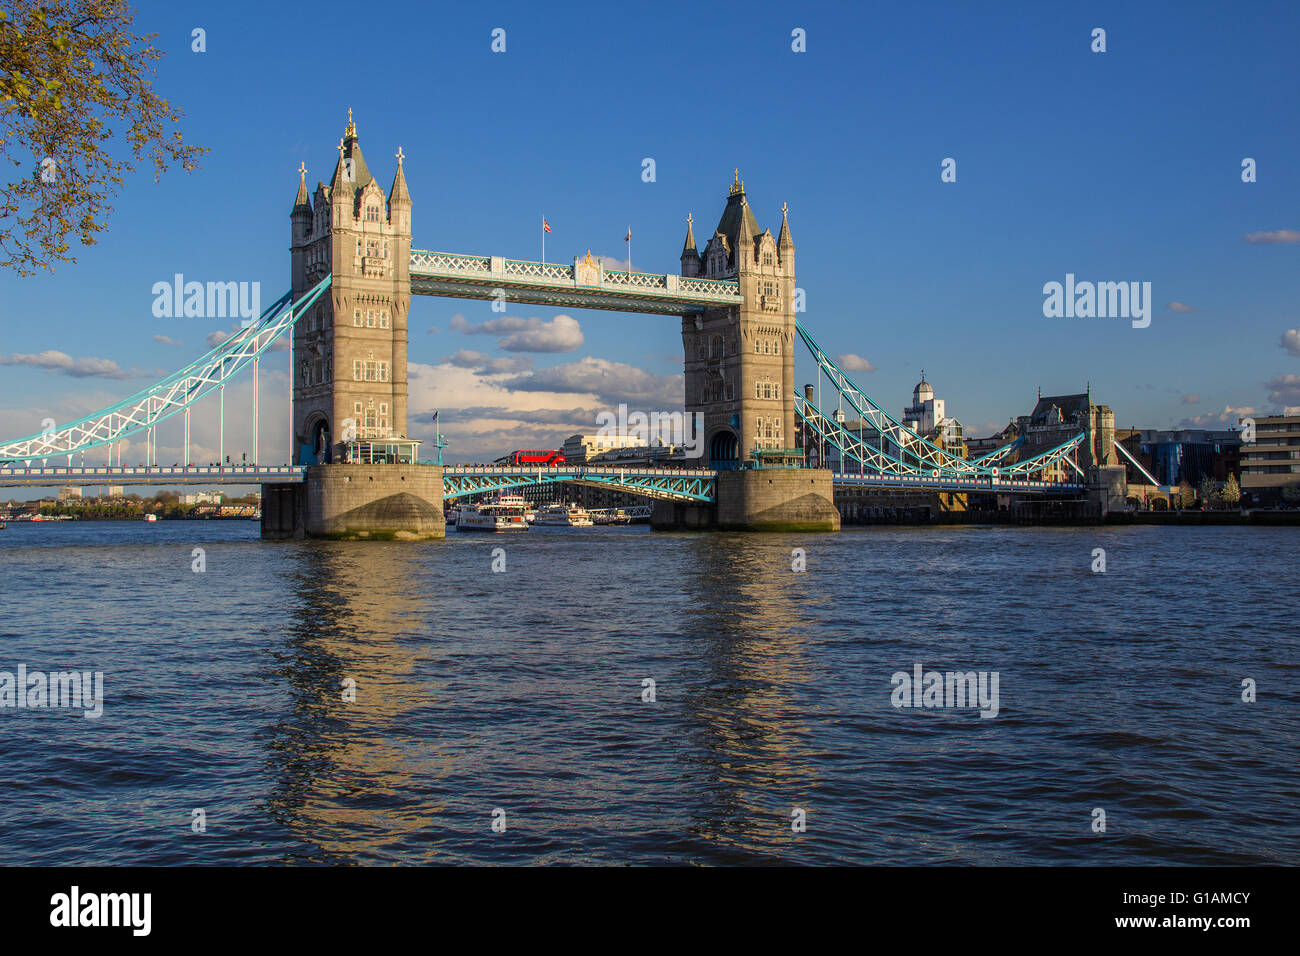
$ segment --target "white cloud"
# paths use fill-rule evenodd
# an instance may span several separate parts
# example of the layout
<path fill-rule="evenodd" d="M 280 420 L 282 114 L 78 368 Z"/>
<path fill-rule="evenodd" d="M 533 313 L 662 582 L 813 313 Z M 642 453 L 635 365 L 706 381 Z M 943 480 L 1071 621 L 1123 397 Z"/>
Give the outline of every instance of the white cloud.
<path fill-rule="evenodd" d="M 1217 413 L 1209 413 L 1191 418 L 1185 418 L 1180 422 L 1179 427 L 1186 428 L 1222 428 L 1237 425 L 1239 418 L 1255 415 L 1255 409 L 1251 406 L 1235 406 L 1225 405 L 1224 409 Z"/>
<path fill-rule="evenodd" d="M 154 341 L 165 345 L 178 346 L 182 344 L 179 340 L 176 340 L 164 335 L 155 335 L 153 337 Z"/>
<path fill-rule="evenodd" d="M 1198 394 L 1191 393 L 1182 395 L 1180 400 L 1182 404 L 1189 405 L 1194 405 L 1200 403 L 1200 397 Z"/>
<path fill-rule="evenodd" d="M 840 367 L 846 371 L 874 372 L 876 368 L 870 361 L 854 353 L 846 353 L 838 356 L 837 361 Z"/>
<path fill-rule="evenodd" d="M 573 352 L 584 343 L 584 337 L 578 322 L 570 316 L 561 314 L 548 321 L 535 317 L 527 318 L 508 316 L 476 324 L 471 323 L 459 314 L 452 317 L 450 324 L 453 330 L 472 335 L 486 334 L 499 336 L 497 346 L 505 351 L 543 353 Z"/>
<path fill-rule="evenodd" d="M 1281 337 L 1280 346 L 1290 354 L 1294 356 L 1300 357 L 1300 329 L 1292 329 L 1284 332 Z"/>
<path fill-rule="evenodd" d="M 433 439 L 432 413 L 440 410 L 440 429 L 450 442 L 446 455 L 448 461 L 485 461 L 517 448 L 558 447 L 568 435 L 597 429 L 596 415 L 602 410 L 615 408 L 621 402 L 646 411 L 681 409 L 683 401 L 683 375 L 658 376 L 624 364 L 588 357 L 569 364 L 510 375 L 495 373 L 480 362 L 521 361 L 517 359 L 495 360 L 486 355 L 465 350 L 437 365 L 409 363 L 408 429 L 413 438 Z"/>
<path fill-rule="evenodd" d="M 1269 390 L 1269 401 L 1276 405 L 1288 405 L 1300 404 L 1300 375 L 1289 374 L 1272 378 L 1264 384 Z"/>
<path fill-rule="evenodd" d="M 621 402 L 656 409 L 680 409 L 684 404 L 684 375 L 658 376 L 625 363 L 613 362 L 588 356 L 574 362 L 538 370 L 507 381 L 508 387 L 522 391 L 541 391 L 577 393 L 595 396 L 601 404 L 613 407 Z"/>
<path fill-rule="evenodd" d="M 125 371 L 113 360 L 96 357 L 74 358 L 63 352 L 56 350 L 47 350 L 40 353 L 31 354 L 15 353 L 0 356 L 0 365 L 25 366 L 39 368 L 52 373 L 66 375 L 77 378 L 97 377 L 115 379 L 124 379 L 137 377 L 141 374 L 138 370 Z"/>
<path fill-rule="evenodd" d="M 1194 307 L 1178 301 L 1172 301 L 1167 304 L 1167 309 L 1172 312 L 1184 314 L 1197 311 Z"/>
<path fill-rule="evenodd" d="M 443 362 L 460 368 L 474 369 L 481 374 L 514 374 L 530 369 L 533 365 L 533 359 L 529 357 L 512 358 L 508 357 L 494 358 L 482 352 L 461 349 L 455 355 L 444 357 Z"/>
<path fill-rule="evenodd" d="M 1289 229 L 1279 229 L 1281 230 L 1259 232 L 1247 234 L 1243 237 L 1244 241 L 1251 244 L 1291 244 L 1300 243 L 1300 231 Z"/>

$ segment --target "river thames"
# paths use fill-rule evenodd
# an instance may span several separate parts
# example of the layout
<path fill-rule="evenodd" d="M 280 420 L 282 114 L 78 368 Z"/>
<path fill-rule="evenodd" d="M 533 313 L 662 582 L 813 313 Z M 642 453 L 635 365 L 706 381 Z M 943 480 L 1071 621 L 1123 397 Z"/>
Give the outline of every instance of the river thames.
<path fill-rule="evenodd" d="M 534 530 L 518 535 L 457 534 L 429 543 L 261 542 L 255 521 L 11 523 L 0 535 L 0 672 L 102 671 L 103 716 L 90 720 L 74 709 L 0 707 L 0 751 L 7 791 L 0 808 L 0 864 L 1150 864 L 1300 864 L 1300 786 L 1295 770 L 1300 708 L 1296 531 L 1288 528 L 852 528 L 830 535 L 663 534 L 643 528 Z M 997 673 L 1000 700 L 996 718 L 970 708 L 895 708 L 891 675 L 924 670 Z M 1106 573 L 1093 573 L 1094 548 L 1106 550 Z M 794 548 L 806 552 L 806 572 L 792 571 Z M 1243 702 L 1243 681 L 1255 681 L 1257 701 Z"/>

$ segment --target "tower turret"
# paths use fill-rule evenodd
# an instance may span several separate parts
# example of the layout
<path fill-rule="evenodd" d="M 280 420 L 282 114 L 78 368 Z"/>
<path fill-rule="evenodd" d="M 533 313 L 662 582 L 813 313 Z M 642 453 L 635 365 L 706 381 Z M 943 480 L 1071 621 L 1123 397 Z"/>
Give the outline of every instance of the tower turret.
<path fill-rule="evenodd" d="M 693 232 L 693 217 L 688 213 L 687 220 L 688 228 L 681 256 L 681 275 L 687 277 L 698 277 L 702 269 L 701 259 Z"/>

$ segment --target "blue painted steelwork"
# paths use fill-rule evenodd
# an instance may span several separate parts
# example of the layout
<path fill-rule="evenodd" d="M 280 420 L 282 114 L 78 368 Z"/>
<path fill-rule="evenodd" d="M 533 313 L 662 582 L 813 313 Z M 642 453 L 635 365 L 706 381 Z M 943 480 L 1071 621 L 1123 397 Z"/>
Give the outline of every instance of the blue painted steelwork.
<path fill-rule="evenodd" d="M 288 331 L 330 285 L 331 279 L 327 276 L 290 307 L 291 292 L 281 296 L 254 322 L 184 368 L 152 386 L 113 405 L 59 428 L 0 444 L 0 463 L 12 463 L 70 455 L 107 445 L 150 428 L 191 406 L 242 370 L 271 346 L 279 336 Z"/>
<path fill-rule="evenodd" d="M 842 461 L 857 461 L 864 475 L 891 476 L 890 486 L 933 487 L 933 479 L 972 479 L 979 488 L 988 488 L 989 479 L 1028 478 L 1059 464 L 1067 465 L 1082 478 L 1082 472 L 1072 458 L 1087 436 L 1084 432 L 1039 455 L 1008 465 L 997 463 L 1024 443 L 1022 437 L 975 460 L 968 460 L 933 444 L 894 418 L 861 390 L 820 347 L 801 323 L 796 323 L 797 331 L 836 390 L 870 427 L 871 438 L 861 437 L 821 412 L 814 403 L 799 395 L 794 396 L 795 413 L 809 431 L 839 451 Z M 1059 483 L 1063 487 L 1076 488 L 1072 483 Z"/>
<path fill-rule="evenodd" d="M 599 260 L 589 257 L 569 265 L 510 259 L 502 257 L 466 255 L 411 249 L 409 271 L 412 294 L 494 300 L 500 293 L 513 303 L 672 315 L 699 314 L 710 308 L 744 305 L 738 281 L 685 277 L 676 275 L 605 270 Z"/>
<path fill-rule="evenodd" d="M 1136 458 L 1129 453 L 1122 443 L 1117 441 L 1115 444 L 1116 449 L 1135 467 L 1140 474 L 1146 478 L 1151 485 L 1156 486 L 1162 490 L 1166 491 L 1172 488 L 1168 485 L 1163 485 L 1152 476 L 1141 464 Z"/>
<path fill-rule="evenodd" d="M 279 465 L 230 465 L 221 467 L 191 465 L 187 466 L 53 467 L 0 467 L 0 486 L 90 486 L 156 484 L 233 484 L 298 483 L 305 480 L 305 468 L 301 466 Z"/>
<path fill-rule="evenodd" d="M 972 464 L 989 464 L 997 462 L 1008 454 L 1019 449 L 1024 443 L 1026 436 L 1022 434 L 1009 444 L 1000 447 L 977 458 L 972 460 Z"/>
<path fill-rule="evenodd" d="M 543 485 L 567 482 L 614 489 L 655 499 L 711 503 L 716 499 L 716 471 L 703 469 L 629 468 L 570 466 L 535 468 L 504 466 L 446 466 L 443 473 L 444 499 L 452 499 L 464 496 L 532 485 Z"/>

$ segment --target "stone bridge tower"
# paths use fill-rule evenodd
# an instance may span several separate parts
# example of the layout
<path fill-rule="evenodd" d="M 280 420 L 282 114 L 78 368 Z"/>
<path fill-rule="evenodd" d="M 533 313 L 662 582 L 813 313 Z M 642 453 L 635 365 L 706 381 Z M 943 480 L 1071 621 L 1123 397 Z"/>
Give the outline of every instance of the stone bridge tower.
<path fill-rule="evenodd" d="M 351 110 L 338 150 L 340 154 L 329 184 L 318 183 L 313 195 L 308 195 L 304 165 L 291 215 L 292 292 L 295 300 L 327 276 L 332 278 L 330 291 L 296 321 L 293 336 L 294 464 L 306 465 L 303 483 L 262 485 L 262 535 L 267 538 L 312 537 L 374 539 L 443 537 L 445 531 L 441 466 L 419 464 L 407 432 L 407 351 L 410 293 L 411 199 L 404 176 L 402 151 L 398 148 L 396 173 L 387 194 L 372 175 L 360 149 Z"/>
<path fill-rule="evenodd" d="M 411 199 L 403 172 L 403 153 L 398 149 L 396 172 L 387 196 L 370 172 L 360 148 L 350 109 L 348 124 L 338 146 L 339 158 L 328 186 L 320 182 L 309 200 L 303 166 L 291 219 L 292 288 L 295 300 L 327 275 L 332 275 L 331 288 L 295 326 L 293 379 L 295 431 L 294 463 L 320 464 L 338 461 L 341 441 L 407 437 L 407 347 L 410 294 Z"/>
<path fill-rule="evenodd" d="M 794 379 L 795 313 L 795 252 L 784 204 L 779 235 L 775 240 L 769 230 L 760 231 L 737 171 L 720 222 L 701 253 L 697 248 L 691 218 L 680 262 L 682 276 L 738 280 L 744 306 L 711 309 L 701 316 L 683 317 L 682 334 L 685 357 L 685 411 L 704 414 L 706 459 L 721 466 L 753 459 L 756 449 L 772 454 L 795 445 Z"/>

